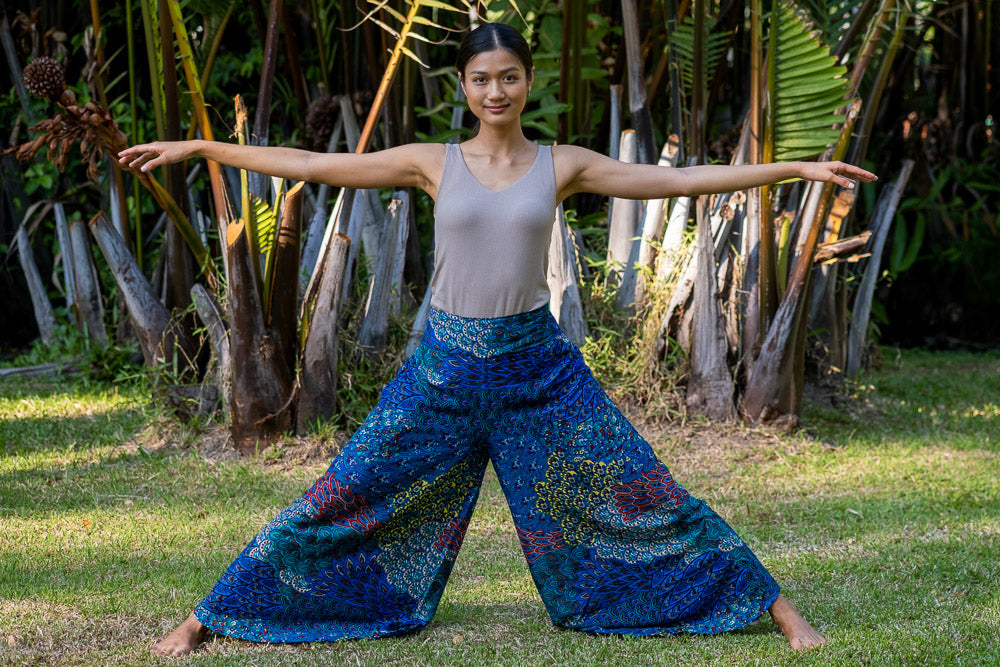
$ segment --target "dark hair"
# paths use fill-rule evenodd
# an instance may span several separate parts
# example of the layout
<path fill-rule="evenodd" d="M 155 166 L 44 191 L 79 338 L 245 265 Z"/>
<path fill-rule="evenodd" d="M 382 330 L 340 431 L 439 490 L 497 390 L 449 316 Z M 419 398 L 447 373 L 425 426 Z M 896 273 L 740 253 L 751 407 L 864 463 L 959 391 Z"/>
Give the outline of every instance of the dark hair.
<path fill-rule="evenodd" d="M 456 61 L 456 65 L 460 77 L 464 79 L 466 66 L 473 58 L 481 53 L 501 48 L 511 52 L 524 66 L 530 80 L 533 64 L 531 50 L 526 40 L 517 30 L 506 24 L 492 22 L 483 24 L 468 34 L 460 44 Z"/>

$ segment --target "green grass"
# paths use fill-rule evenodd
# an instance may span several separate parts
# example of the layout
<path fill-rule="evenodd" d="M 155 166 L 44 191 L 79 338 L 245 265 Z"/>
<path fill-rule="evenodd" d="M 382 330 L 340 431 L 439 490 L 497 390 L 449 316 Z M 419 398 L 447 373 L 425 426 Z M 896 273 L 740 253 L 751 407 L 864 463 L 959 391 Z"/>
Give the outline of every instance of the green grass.
<path fill-rule="evenodd" d="M 655 449 L 681 482 L 727 517 L 830 644 L 804 655 L 792 654 L 769 620 L 721 637 L 688 636 L 646 639 L 594 636 L 552 629 L 530 580 L 496 478 L 489 472 L 469 533 L 434 622 L 422 632 L 404 638 L 270 647 L 217 637 L 182 664 L 217 665 L 324 664 L 513 664 L 1000 664 L 1000 362 L 1000 355 L 890 353 L 885 368 L 863 377 L 854 397 L 837 407 L 806 405 L 806 432 L 792 438 L 739 428 L 711 429 L 692 424 L 648 430 Z M 67 382 L 0 383 L 0 664 L 155 664 L 147 647 L 183 618 L 263 522 L 303 491 L 327 466 L 322 460 L 298 466 L 209 458 L 191 445 L 197 436 L 181 431 L 178 446 L 146 447 L 167 424 L 142 388 L 130 385 L 113 388 Z"/>

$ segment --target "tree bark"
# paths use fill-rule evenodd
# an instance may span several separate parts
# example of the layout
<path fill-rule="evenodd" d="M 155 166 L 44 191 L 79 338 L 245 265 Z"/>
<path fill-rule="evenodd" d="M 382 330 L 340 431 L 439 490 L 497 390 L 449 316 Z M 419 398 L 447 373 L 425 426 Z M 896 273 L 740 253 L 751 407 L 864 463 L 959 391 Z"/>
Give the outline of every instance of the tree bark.
<path fill-rule="evenodd" d="M 377 353 L 384 349 L 387 337 L 390 301 L 394 287 L 393 282 L 397 258 L 405 252 L 405 235 L 408 230 L 408 222 L 410 202 L 407 193 L 398 190 L 389 205 L 382 228 L 381 247 L 368 295 L 365 316 L 358 335 L 359 343 L 370 352 Z"/>
<path fill-rule="evenodd" d="M 647 272 L 652 269 L 655 256 L 655 246 L 660 240 L 664 231 L 664 215 L 666 199 L 651 199 L 646 202 L 641 220 L 641 233 L 633 240 L 629 260 L 625 268 L 618 294 L 617 305 L 621 310 L 630 310 L 645 299 L 645 286 Z M 664 145 L 658 164 L 667 167 L 675 167 L 678 153 L 678 147 L 675 134 Z"/>
<path fill-rule="evenodd" d="M 629 90 L 629 102 L 631 121 L 637 136 L 636 162 L 647 164 L 655 164 L 657 158 L 651 117 L 646 98 L 646 86 L 643 71 L 643 63 L 641 53 L 641 42 L 636 0 L 622 0 L 622 21 L 626 47 L 627 67 Z"/>
<path fill-rule="evenodd" d="M 76 287 L 75 301 L 89 338 L 99 345 L 103 346 L 108 344 L 108 335 L 103 319 L 103 310 L 97 273 L 94 264 L 87 233 L 83 222 L 78 219 L 69 222 L 69 233 L 72 249 Z"/>
<path fill-rule="evenodd" d="M 41 339 L 45 345 L 50 345 L 53 341 L 53 337 L 56 323 L 54 313 L 36 264 L 28 236 L 23 226 L 19 226 L 16 235 L 19 260 L 27 281 L 33 308 Z"/>
<path fill-rule="evenodd" d="M 231 430 L 235 446 L 244 456 L 254 455 L 261 444 L 267 444 L 291 426 L 291 396 L 293 385 L 292 368 L 282 362 L 284 357 L 279 349 L 280 343 L 266 326 L 252 265 L 248 238 L 242 221 L 229 224 L 227 232 L 229 317 L 230 325 L 230 345 L 233 363 L 231 402 L 232 410 Z"/>
<path fill-rule="evenodd" d="M 232 368 L 229 337 L 225 324 L 221 307 L 213 295 L 201 284 L 196 284 L 192 290 L 192 299 L 199 317 L 207 330 L 213 352 L 212 366 L 206 376 L 210 373 L 214 376 L 215 383 L 222 398 L 224 419 L 229 420 L 231 416 Z"/>
<path fill-rule="evenodd" d="M 338 335 L 342 289 L 350 243 L 349 237 L 339 233 L 332 237 L 325 256 L 318 293 L 308 329 L 302 357 L 299 394 L 296 408 L 297 432 L 304 433 L 319 421 L 330 419 L 336 412 L 337 392 Z"/>
<path fill-rule="evenodd" d="M 900 173 L 896 180 L 886 192 L 884 205 L 878 207 L 879 214 L 871 224 L 872 236 L 870 242 L 871 256 L 865 269 L 861 284 L 854 302 L 848 344 L 847 371 L 848 376 L 855 377 L 860 370 L 865 346 L 872 299 L 880 268 L 881 258 L 887 236 L 904 190 L 914 166 L 914 160 L 904 160 Z"/>
<path fill-rule="evenodd" d="M 164 363 L 167 357 L 166 350 L 173 350 L 175 335 L 167 331 L 171 321 L 169 313 L 159 300 L 150 284 L 143 274 L 126 244 L 113 225 L 102 212 L 90 219 L 89 226 L 124 298 L 126 308 L 138 338 L 146 366 L 152 368 Z"/>
<path fill-rule="evenodd" d="M 717 295 L 716 268 L 715 254 L 710 227 L 707 196 L 700 196 L 697 205 L 697 262 L 698 266 L 694 289 L 694 317 L 691 347 L 691 374 L 687 389 L 686 405 L 690 414 L 700 414 L 715 422 L 727 422 L 735 420 L 736 414 L 733 402 L 734 385 L 727 363 L 728 346 Z"/>
<path fill-rule="evenodd" d="M 549 307 L 564 332 L 577 347 L 584 345 L 589 329 L 583 316 L 582 304 L 578 288 L 579 279 L 575 244 L 565 221 L 562 204 L 557 209 L 551 237 L 548 260 L 547 280 L 551 296 Z"/>
<path fill-rule="evenodd" d="M 613 264 L 608 273 L 609 281 L 618 285 L 630 256 L 634 238 L 637 236 L 640 213 L 640 202 L 636 200 L 613 198 L 610 207 L 611 211 L 610 215 L 608 249 L 608 260 Z M 632 130 L 626 130 L 621 137 L 620 161 L 628 163 L 636 163 L 636 133 Z"/>

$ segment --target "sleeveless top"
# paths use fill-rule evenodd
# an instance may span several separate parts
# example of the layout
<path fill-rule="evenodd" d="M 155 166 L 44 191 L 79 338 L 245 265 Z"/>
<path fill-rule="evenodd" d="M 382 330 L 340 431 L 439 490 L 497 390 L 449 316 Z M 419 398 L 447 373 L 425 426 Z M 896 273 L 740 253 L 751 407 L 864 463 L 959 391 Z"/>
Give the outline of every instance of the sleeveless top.
<path fill-rule="evenodd" d="M 546 278 L 548 252 L 556 205 L 555 177 L 550 146 L 539 145 L 533 165 L 517 181 L 499 191 L 492 191 L 479 182 L 469 169 L 457 144 L 446 144 L 445 163 L 434 208 L 435 268 L 431 286 L 431 305 L 439 310 L 464 317 L 481 318 L 499 317 L 534 310 L 545 305 L 550 296 Z"/>

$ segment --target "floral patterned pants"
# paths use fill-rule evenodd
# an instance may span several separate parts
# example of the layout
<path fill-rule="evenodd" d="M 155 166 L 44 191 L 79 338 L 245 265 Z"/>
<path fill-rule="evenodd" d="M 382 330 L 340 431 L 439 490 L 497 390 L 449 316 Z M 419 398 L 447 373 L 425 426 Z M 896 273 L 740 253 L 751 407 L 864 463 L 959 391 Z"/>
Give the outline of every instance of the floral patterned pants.
<path fill-rule="evenodd" d="M 216 632 L 261 642 L 301 642 L 396 635 L 420 629 L 432 619 L 471 518 L 487 462 L 492 462 L 511 511 L 530 572 L 554 624 L 591 632 L 642 635 L 685 632 L 717 633 L 747 625 L 768 609 L 778 594 L 778 586 L 750 550 L 716 513 L 681 487 L 597 384 L 579 354 L 545 308 L 507 317 L 473 320 L 433 310 L 422 344 L 383 391 L 376 406 L 320 480 L 258 533 L 195 610 L 196 617 Z"/>

